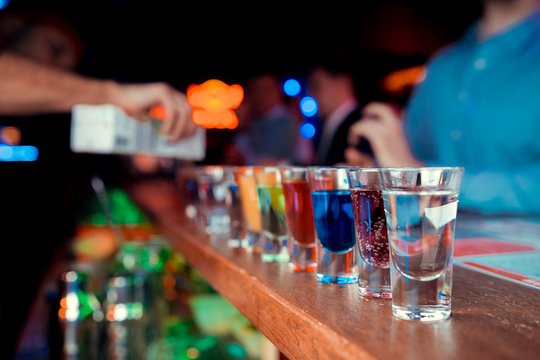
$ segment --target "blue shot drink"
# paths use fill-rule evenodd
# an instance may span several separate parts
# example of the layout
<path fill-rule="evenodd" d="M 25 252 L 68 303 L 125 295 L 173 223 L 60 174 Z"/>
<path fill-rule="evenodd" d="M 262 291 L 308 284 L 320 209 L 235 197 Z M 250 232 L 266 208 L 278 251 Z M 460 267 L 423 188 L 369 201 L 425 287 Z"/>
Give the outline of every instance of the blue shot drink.
<path fill-rule="evenodd" d="M 315 228 L 317 236 L 317 278 L 319 282 L 346 284 L 358 282 L 358 256 L 350 191 L 348 189 L 348 185 L 346 168 L 310 168 L 308 171 L 313 205 Z"/>

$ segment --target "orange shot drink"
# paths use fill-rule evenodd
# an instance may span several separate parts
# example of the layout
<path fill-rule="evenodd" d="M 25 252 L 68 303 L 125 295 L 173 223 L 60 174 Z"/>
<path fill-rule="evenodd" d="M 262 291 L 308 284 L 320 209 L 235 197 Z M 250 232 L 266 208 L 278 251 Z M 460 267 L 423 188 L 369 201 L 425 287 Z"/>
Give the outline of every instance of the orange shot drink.
<path fill-rule="evenodd" d="M 261 213 L 260 211 L 258 194 L 254 174 L 261 171 L 261 167 L 242 167 L 238 169 L 238 184 L 239 188 L 243 214 L 247 231 L 246 236 L 247 248 L 255 252 L 262 252 L 262 245 L 260 242 L 260 235 L 262 227 Z"/>

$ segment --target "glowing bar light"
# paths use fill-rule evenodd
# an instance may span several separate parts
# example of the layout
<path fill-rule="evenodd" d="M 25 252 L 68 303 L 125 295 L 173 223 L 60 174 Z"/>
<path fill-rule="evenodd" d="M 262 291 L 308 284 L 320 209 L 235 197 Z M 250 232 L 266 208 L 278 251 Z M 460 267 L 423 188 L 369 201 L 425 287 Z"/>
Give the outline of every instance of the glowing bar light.
<path fill-rule="evenodd" d="M 37 148 L 33 146 L 18 146 L 4 145 L 0 145 L 0 161 L 19 162 L 29 161 L 33 161 L 37 160 L 39 152 Z"/>
<path fill-rule="evenodd" d="M 208 128 L 229 129 L 235 129 L 238 125 L 238 119 L 234 111 L 241 103 L 244 95 L 243 89 L 239 84 L 228 85 L 221 81 L 216 79 L 211 79 L 199 85 L 190 85 L 187 90 L 187 98 L 188 102 L 193 108 L 192 115 L 192 119 L 195 124 Z"/>
<path fill-rule="evenodd" d="M 300 92 L 301 90 L 301 86 L 299 82 L 297 80 L 293 79 L 289 79 L 284 82 L 283 86 L 283 90 L 285 94 L 291 97 L 297 96 Z"/>

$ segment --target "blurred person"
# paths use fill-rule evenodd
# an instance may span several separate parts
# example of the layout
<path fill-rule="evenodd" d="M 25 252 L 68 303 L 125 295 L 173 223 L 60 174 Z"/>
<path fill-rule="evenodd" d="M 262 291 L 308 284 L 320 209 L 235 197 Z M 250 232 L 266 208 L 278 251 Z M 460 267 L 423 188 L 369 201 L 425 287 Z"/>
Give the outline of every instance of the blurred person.
<path fill-rule="evenodd" d="M 536 0 L 484 0 L 482 17 L 466 31 L 460 40 L 440 52 L 429 61 L 426 78 L 415 90 L 404 114 L 404 126 L 401 125 L 400 113 L 383 103 L 372 103 L 365 107 L 363 120 L 350 128 L 349 143 L 354 146 L 362 136 L 367 138 L 373 147 L 375 164 L 384 167 L 432 165 L 443 166 L 465 166 L 465 171 L 460 198 L 460 207 L 488 213 L 503 212 L 507 213 L 540 214 L 540 143 L 537 138 L 540 133 L 540 103 L 537 95 L 540 91 L 540 2 Z M 351 147 L 347 151 L 348 162 L 353 165 L 367 160 Z"/>
<path fill-rule="evenodd" d="M 333 62 L 329 62 L 313 67 L 309 74 L 308 81 L 308 90 L 318 103 L 318 112 L 322 121 L 322 134 L 316 152 L 316 165 L 330 166 L 346 162 L 344 154 L 347 145 L 347 137 L 350 126 L 361 118 L 361 108 L 355 92 L 355 87 L 353 75 L 339 64 L 339 58 Z M 360 151 L 370 154 L 369 145 L 363 141 L 360 146 Z"/>
<path fill-rule="evenodd" d="M 273 73 L 262 73 L 251 78 L 246 82 L 244 103 L 240 110 L 243 130 L 239 131 L 234 141 L 236 148 L 243 154 L 245 163 L 249 165 L 266 165 L 289 164 L 294 162 L 298 145 L 299 121 L 289 109 L 285 101 L 278 78 Z"/>

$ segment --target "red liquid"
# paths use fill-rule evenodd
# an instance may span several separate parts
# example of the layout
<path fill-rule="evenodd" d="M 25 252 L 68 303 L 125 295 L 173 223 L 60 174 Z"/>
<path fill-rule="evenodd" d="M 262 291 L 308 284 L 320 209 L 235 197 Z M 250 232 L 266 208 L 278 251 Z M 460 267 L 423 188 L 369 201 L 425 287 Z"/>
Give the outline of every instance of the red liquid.
<path fill-rule="evenodd" d="M 351 195 L 355 220 L 355 224 L 360 254 L 365 261 L 373 266 L 385 267 L 389 267 L 389 248 L 385 213 L 383 200 L 381 190 L 351 189 Z"/>
<path fill-rule="evenodd" d="M 285 204 L 285 208 L 287 223 L 292 236 L 296 242 L 302 245 L 313 245 L 315 242 L 315 232 L 313 210 L 310 190 L 308 181 L 298 180 L 292 181 L 284 181 L 282 185 Z"/>

